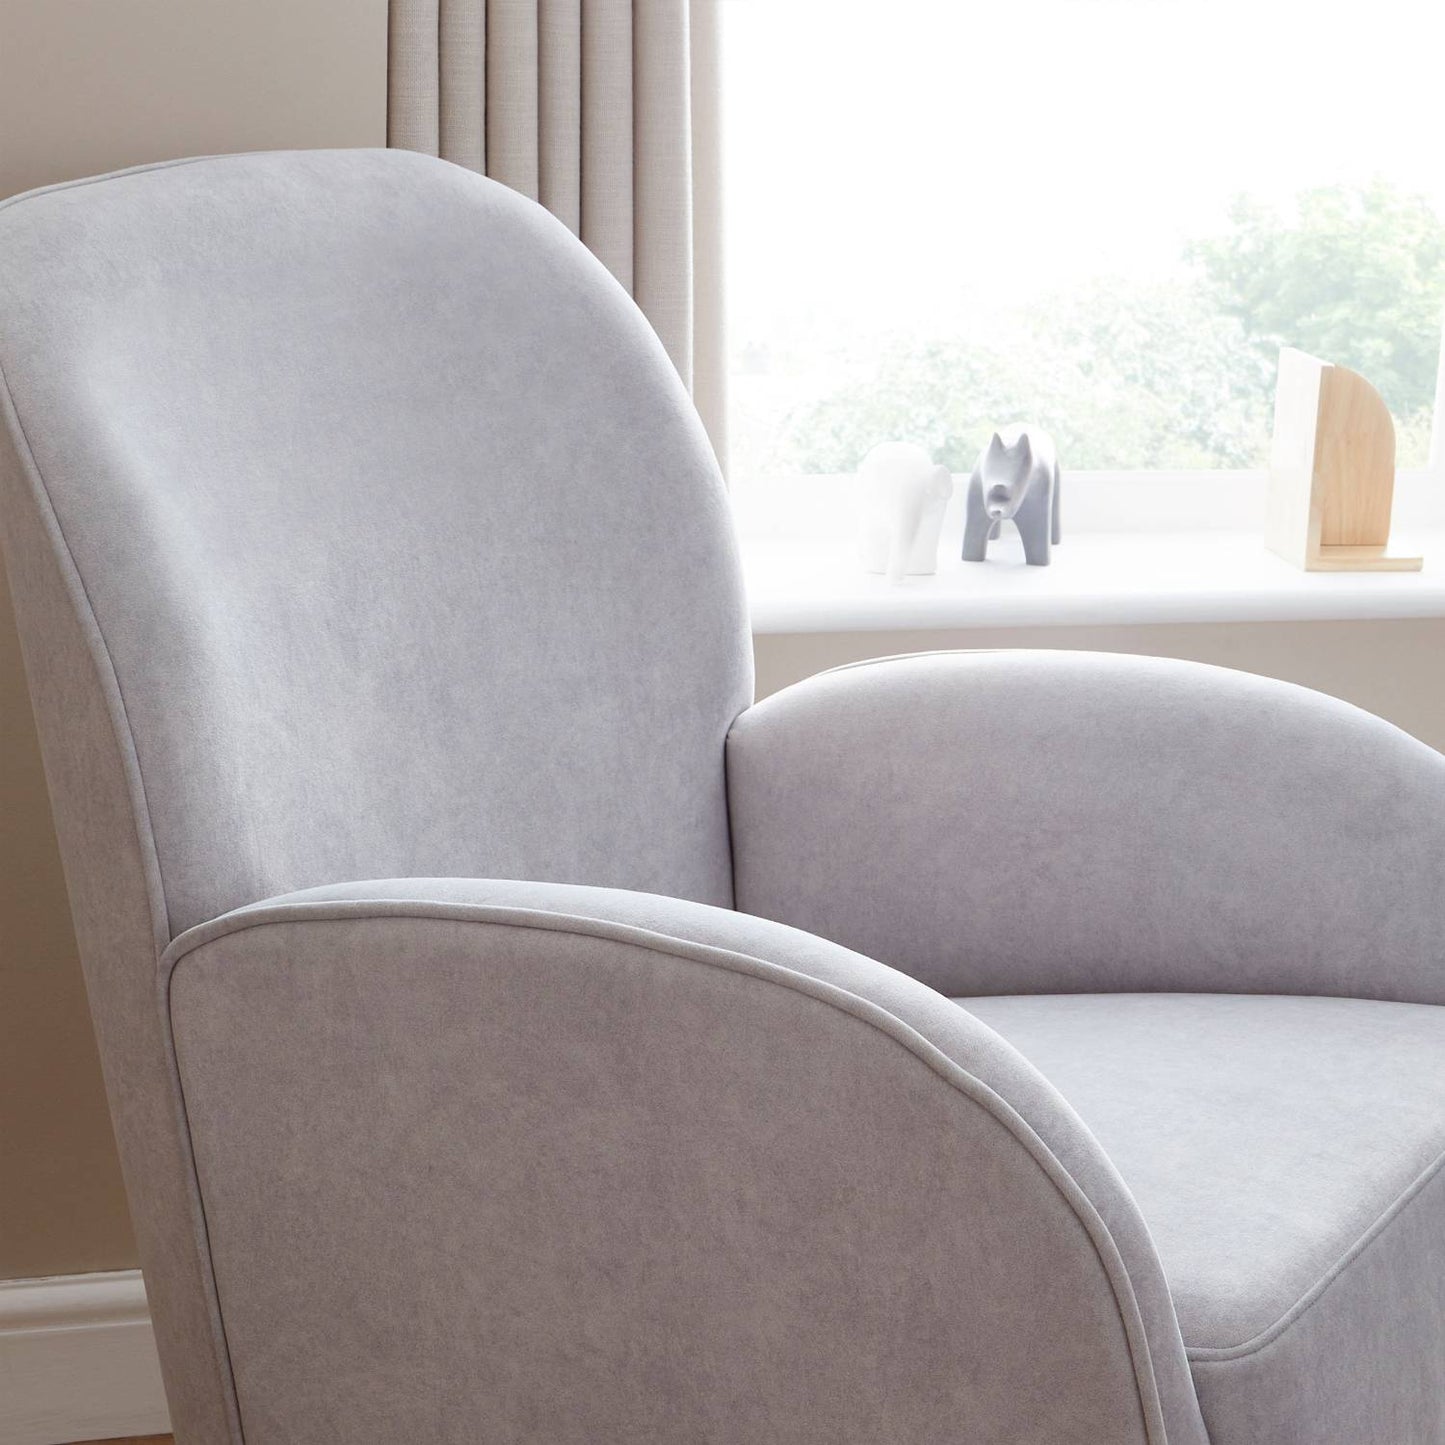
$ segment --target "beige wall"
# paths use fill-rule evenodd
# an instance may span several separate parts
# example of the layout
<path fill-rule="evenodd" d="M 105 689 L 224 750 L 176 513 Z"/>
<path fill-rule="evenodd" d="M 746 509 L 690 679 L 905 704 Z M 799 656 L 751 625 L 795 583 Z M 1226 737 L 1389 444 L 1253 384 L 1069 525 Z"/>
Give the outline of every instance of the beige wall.
<path fill-rule="evenodd" d="M 134 1263 L 133 1247 L 73 936 L 7 590 L 0 597 L 0 831 L 0 1278 L 122 1267 Z"/>
<path fill-rule="evenodd" d="M 386 0 L 0 0 L 0 197 L 35 186 L 181 155 L 285 147 L 381 145 L 385 142 Z M 134 1253 L 16 643 L 8 594 L 0 578 L 0 1279 L 133 1265 Z"/>
<path fill-rule="evenodd" d="M 385 144 L 386 0 L 0 0 L 0 196 L 54 182 L 177 156 L 260 149 Z"/>

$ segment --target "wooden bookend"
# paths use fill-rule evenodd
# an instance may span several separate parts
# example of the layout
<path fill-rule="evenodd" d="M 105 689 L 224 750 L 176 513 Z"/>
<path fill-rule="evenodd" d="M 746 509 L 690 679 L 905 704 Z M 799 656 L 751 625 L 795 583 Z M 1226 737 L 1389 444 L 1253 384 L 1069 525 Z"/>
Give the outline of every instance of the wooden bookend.
<path fill-rule="evenodd" d="M 1359 374 L 1288 347 L 1281 351 L 1271 456 L 1266 541 L 1269 548 L 1303 570 L 1327 571 L 1420 570 L 1423 558 L 1391 555 L 1388 550 L 1395 470 L 1395 436 L 1393 420 L 1377 390 Z"/>

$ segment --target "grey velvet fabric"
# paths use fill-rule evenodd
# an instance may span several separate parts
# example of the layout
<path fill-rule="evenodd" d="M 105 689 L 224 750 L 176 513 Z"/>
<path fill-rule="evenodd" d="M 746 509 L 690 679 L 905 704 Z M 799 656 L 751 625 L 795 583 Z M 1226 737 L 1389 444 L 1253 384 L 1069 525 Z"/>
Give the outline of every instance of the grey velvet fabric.
<path fill-rule="evenodd" d="M 433 872 L 527 877 L 630 887 L 731 902 L 722 749 L 726 727 L 751 698 L 751 659 L 723 486 L 695 412 L 659 343 L 622 289 L 561 223 L 504 187 L 445 163 L 408 153 L 355 151 L 226 157 L 155 168 L 32 194 L 0 207 L 0 356 L 24 447 L 67 543 L 125 698 L 173 933 L 257 897 L 334 879 Z"/>
<path fill-rule="evenodd" d="M 1067 1097 L 1124 1178 L 1146 1221 L 1163 1262 L 1214 1445 L 1441 1445 L 1445 1434 L 1445 1007 L 1334 998 L 1118 994 L 964 999 L 959 1002 L 1017 1047 Z"/>
<path fill-rule="evenodd" d="M 1440 889 L 1445 876 L 1445 758 L 1376 717 L 1298 686 L 1197 664 L 1100 653 L 939 653 L 864 664 L 821 675 L 770 697 L 738 719 L 727 744 L 737 907 L 817 933 L 894 965 L 949 994 L 1145 990 L 1309 993 L 1445 1003 L 1445 942 Z"/>
<path fill-rule="evenodd" d="M 476 1440 L 514 1441 L 681 1440 L 1204 1443 L 1177 1327 L 1146 1231 L 1111 1165 L 1057 1094 L 992 1032 L 936 993 L 872 961 L 781 926 L 703 905 L 588 888 L 441 878 L 324 888 L 244 909 L 182 936 L 163 959 L 176 1055 L 247 1441 Z"/>
<path fill-rule="evenodd" d="M 205 1234 L 154 996 L 155 957 L 179 928 L 287 887 L 378 872 L 475 871 L 622 883 L 730 902 L 721 739 L 750 694 L 750 655 L 723 492 L 701 428 L 659 343 L 603 268 L 550 217 L 498 186 L 436 161 L 392 151 L 230 157 L 155 167 L 17 197 L 0 206 L 0 521 L 96 1027 L 177 1436 L 186 1442 L 234 1440 L 225 1334 L 206 1285 Z"/>

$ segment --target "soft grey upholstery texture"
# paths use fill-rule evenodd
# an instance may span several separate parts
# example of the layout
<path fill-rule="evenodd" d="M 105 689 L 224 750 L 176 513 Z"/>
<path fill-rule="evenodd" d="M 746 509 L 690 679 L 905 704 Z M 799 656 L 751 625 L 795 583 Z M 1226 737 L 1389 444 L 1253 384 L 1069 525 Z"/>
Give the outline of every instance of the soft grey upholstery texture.
<path fill-rule="evenodd" d="M 235 156 L 160 166 L 28 194 L 0 206 L 0 523 L 96 1024 L 177 1433 L 183 1441 L 227 1438 L 223 1326 L 208 1310 L 192 1219 L 196 1206 L 152 996 L 156 953 L 183 927 L 284 889 L 348 877 L 439 872 L 573 879 L 731 902 L 722 738 L 751 693 L 751 659 L 725 498 L 702 428 L 661 346 L 613 278 L 555 219 L 505 188 L 438 161 L 395 151 Z"/>
<path fill-rule="evenodd" d="M 0 351 L 23 449 L 29 452 L 122 684 L 173 932 L 259 897 L 335 879 L 436 872 L 602 882 L 730 903 L 721 741 L 750 696 L 751 665 L 724 493 L 694 411 L 662 348 L 625 293 L 559 221 L 504 187 L 410 152 L 341 152 L 216 158 L 32 194 L 0 208 L 4 269 Z"/>
<path fill-rule="evenodd" d="M 1164 1265 L 1212 1438 L 1219 1445 L 1356 1445 L 1363 1441 L 1436 1441 L 1445 1417 L 1445 1011 L 1443 1007 L 1335 998 L 1117 994 L 964 999 L 961 1003 L 1020 1049 L 1062 1092 L 1120 1171 L 1143 1214 Z"/>
<path fill-rule="evenodd" d="M 751 669 L 738 572 L 717 471 L 679 381 L 629 300 L 559 223 L 491 182 L 416 155 L 346 151 L 182 162 L 32 194 L 0 206 L 0 524 L 112 1106 L 179 1445 L 447 1440 L 969 1441 L 971 1445 L 1345 1445 L 1445 1445 L 1439 1176 L 1403 1194 L 1440 1140 L 1434 1009 L 1305 999 L 1119 1000 L 989 998 L 962 1009 L 942 995 L 1137 989 L 1348 995 L 1444 1003 L 1445 761 L 1362 713 L 1297 690 L 1180 663 L 1048 655 L 916 659 L 826 676 L 747 711 Z M 1269 1172 L 1244 1174 L 1216 1127 L 1231 1102 L 1243 1133 L 1278 1148 Z"/>
<path fill-rule="evenodd" d="M 475 880 L 391 880 L 304 893 L 243 910 L 178 938 L 164 961 L 179 1069 L 247 1441 L 430 1439 L 511 1441 L 1204 1441 L 1172 1310 L 1145 1227 L 1111 1165 L 1057 1094 L 989 1029 L 915 980 L 795 930 L 702 905 L 600 889 Z M 336 1251 L 317 1241 L 318 1221 L 344 1221 Z"/>
<path fill-rule="evenodd" d="M 1445 761 L 1434 750 L 1361 710 L 1287 683 L 1190 663 L 1108 654 L 930 653 L 856 665 L 820 675 L 767 699 L 741 717 L 727 744 L 737 907 L 812 931 L 892 964 L 950 994 L 1156 990 L 1332 994 L 1445 1003 Z"/>

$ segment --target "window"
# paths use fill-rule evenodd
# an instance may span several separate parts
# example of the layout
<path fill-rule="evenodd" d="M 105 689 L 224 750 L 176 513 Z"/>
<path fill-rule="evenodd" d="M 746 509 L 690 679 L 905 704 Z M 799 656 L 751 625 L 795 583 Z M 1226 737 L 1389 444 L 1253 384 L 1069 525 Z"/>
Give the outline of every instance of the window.
<path fill-rule="evenodd" d="M 871 445 L 890 437 L 921 442 L 955 471 L 967 472 L 992 427 L 1023 419 L 1048 428 L 1070 473 L 1241 472 L 1266 465 L 1278 347 L 1288 343 L 1358 369 L 1378 386 L 1396 417 L 1400 468 L 1425 468 L 1430 454 L 1445 299 L 1445 130 L 1439 88 L 1445 19 L 1416 0 L 1380 0 L 1366 7 L 1259 0 L 723 0 L 732 466 L 734 487 L 763 506 L 793 477 L 851 472 Z"/>

